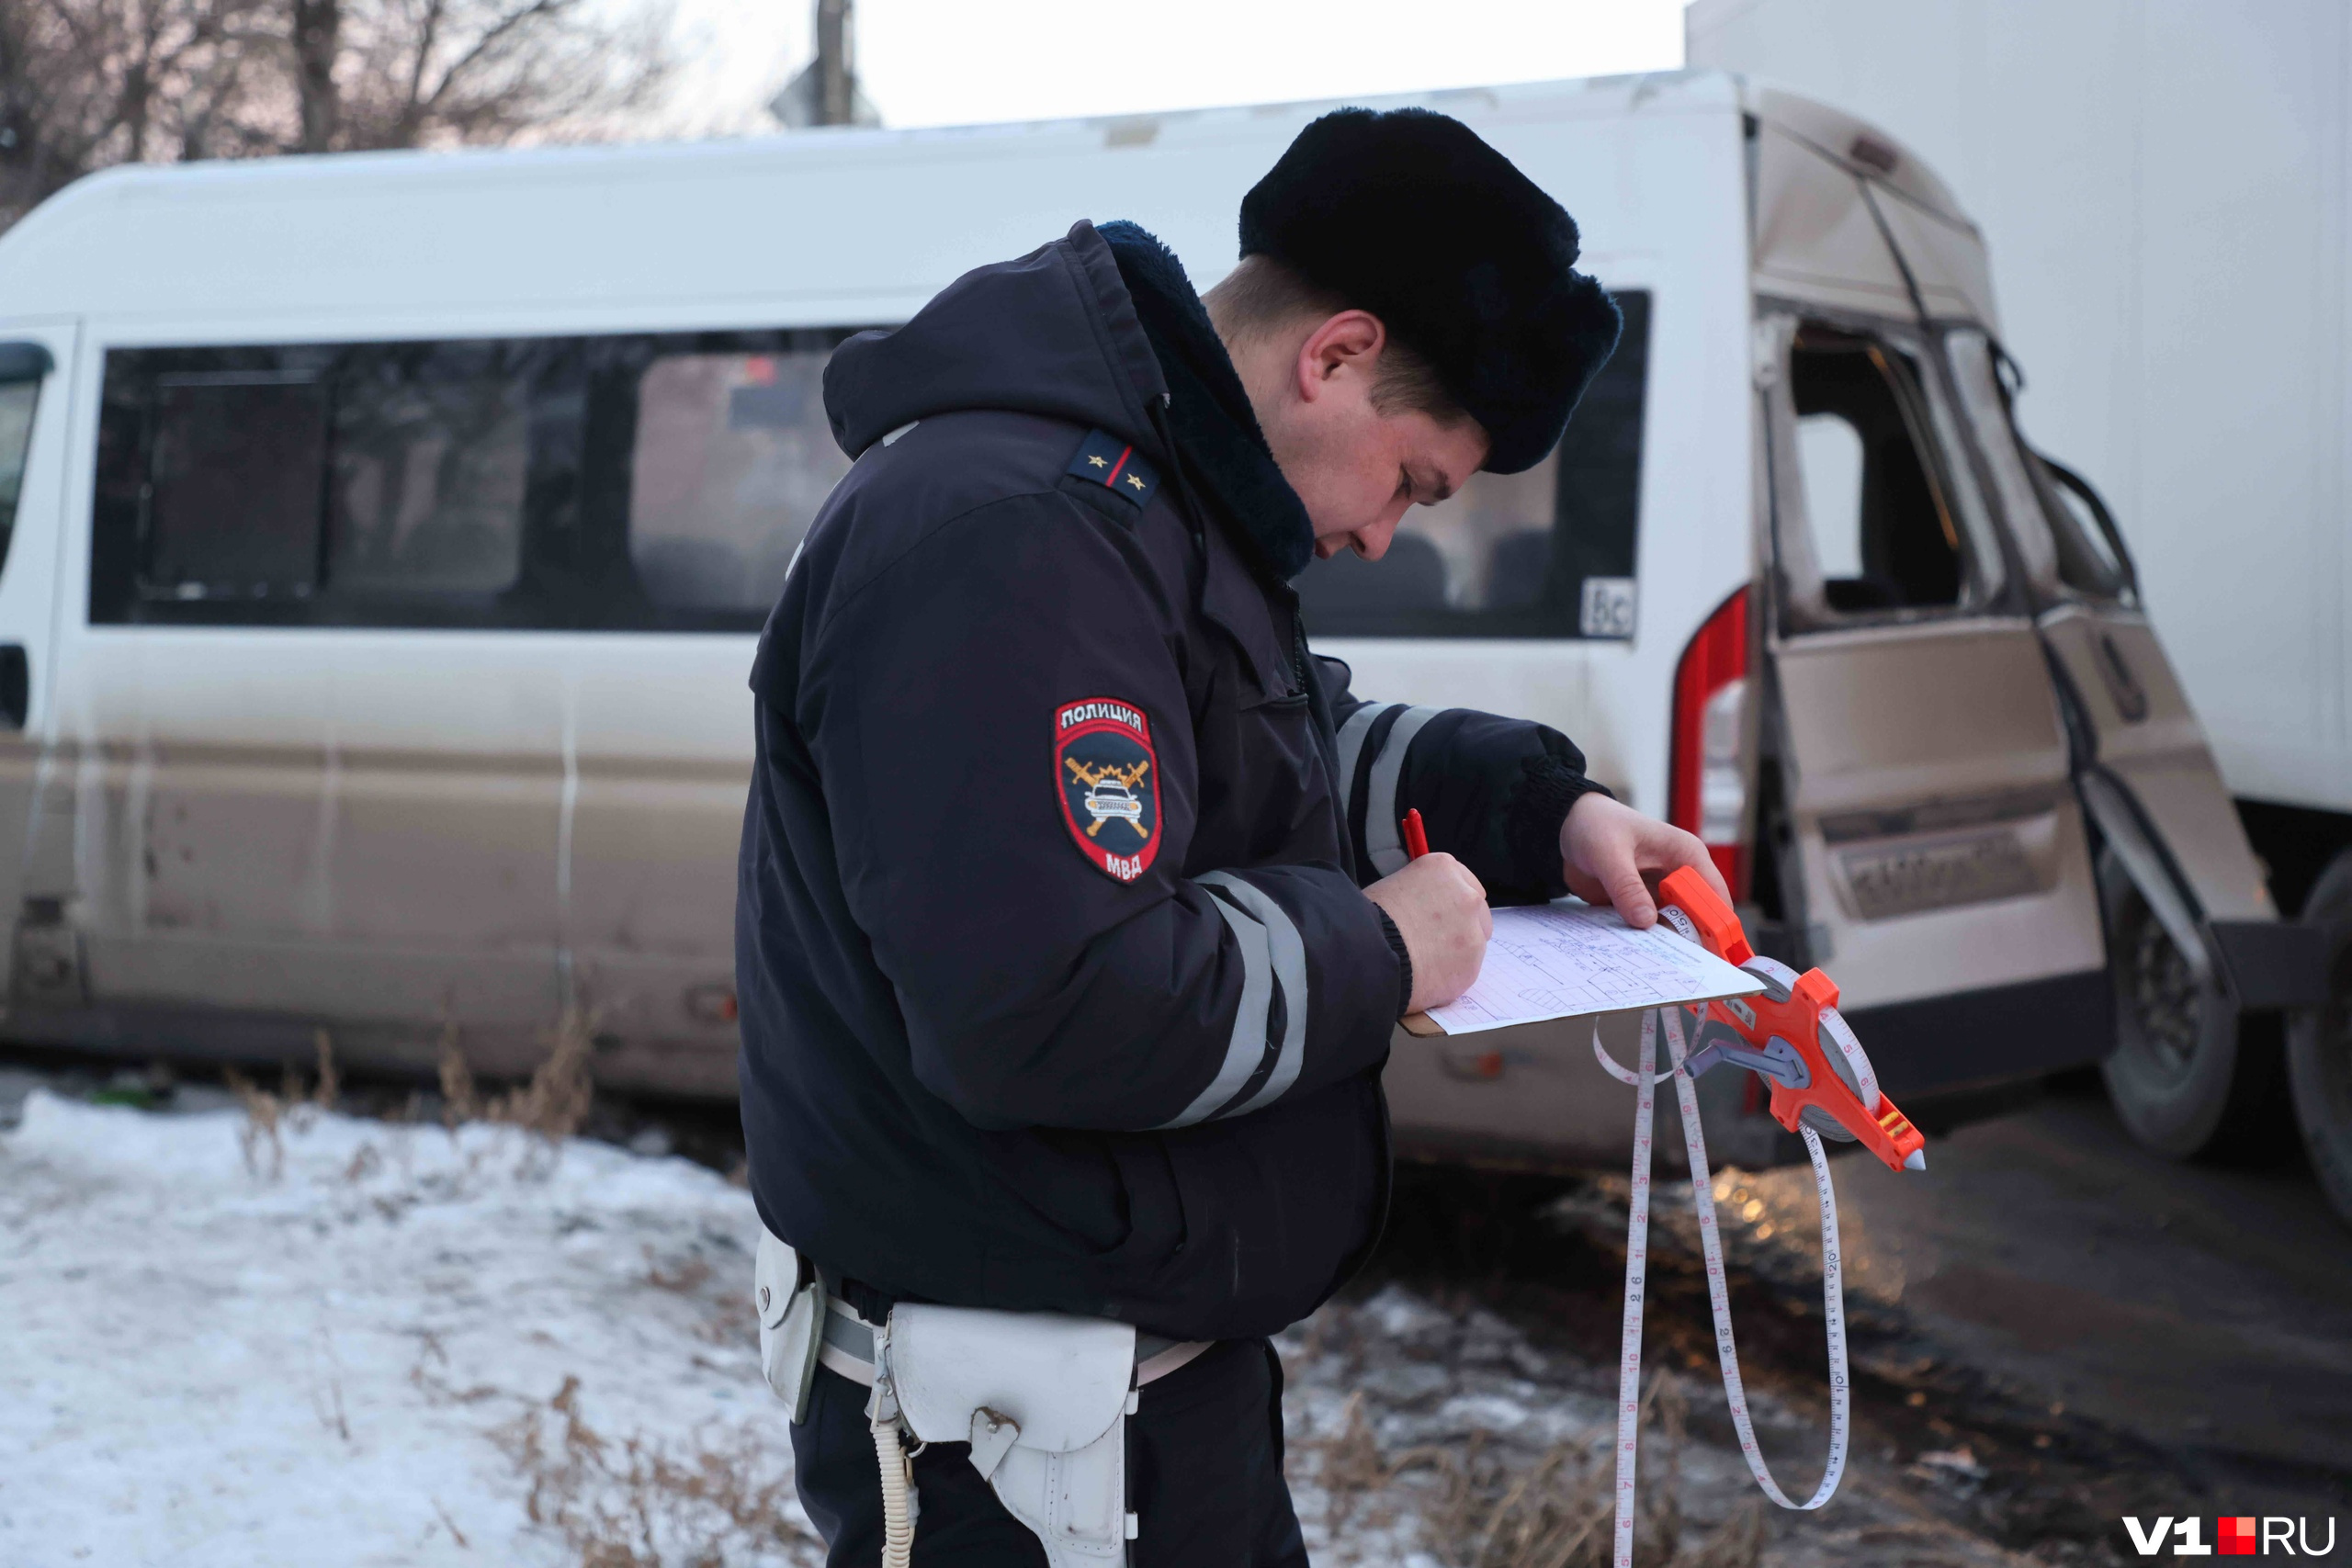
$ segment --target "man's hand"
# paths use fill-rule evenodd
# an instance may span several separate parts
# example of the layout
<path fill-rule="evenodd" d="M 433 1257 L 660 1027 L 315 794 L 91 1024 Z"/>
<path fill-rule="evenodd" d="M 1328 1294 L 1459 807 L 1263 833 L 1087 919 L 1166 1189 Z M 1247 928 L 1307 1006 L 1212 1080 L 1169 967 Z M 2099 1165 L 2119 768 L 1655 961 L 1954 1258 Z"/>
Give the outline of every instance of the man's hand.
<path fill-rule="evenodd" d="M 1364 893 L 1386 913 L 1404 939 L 1412 967 L 1413 990 L 1407 1011 L 1420 1011 L 1458 998 L 1476 978 L 1493 922 L 1481 883 L 1451 854 L 1433 852 L 1409 862 L 1402 870 L 1370 886 Z"/>
<path fill-rule="evenodd" d="M 1729 906 L 1731 896 L 1704 844 L 1695 835 L 1641 814 L 1605 795 L 1591 792 L 1576 800 L 1563 824 L 1560 837 L 1564 878 L 1571 892 L 1591 904 L 1611 904 L 1631 928 L 1645 929 L 1657 920 L 1656 886 L 1660 879 L 1680 866 L 1693 866 Z"/>

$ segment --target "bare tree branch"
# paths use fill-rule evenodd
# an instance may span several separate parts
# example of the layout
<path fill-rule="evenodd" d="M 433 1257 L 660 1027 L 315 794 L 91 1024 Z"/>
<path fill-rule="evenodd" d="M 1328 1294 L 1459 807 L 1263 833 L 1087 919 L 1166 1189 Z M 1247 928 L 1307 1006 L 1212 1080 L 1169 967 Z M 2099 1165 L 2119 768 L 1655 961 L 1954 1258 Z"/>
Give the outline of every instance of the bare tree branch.
<path fill-rule="evenodd" d="M 0 224 L 11 222 L 47 195 L 83 175 L 115 163 L 594 137 L 652 99 L 674 69 L 668 0 L 628 0 L 628 8 L 593 8 L 578 0 L 0 0 Z"/>

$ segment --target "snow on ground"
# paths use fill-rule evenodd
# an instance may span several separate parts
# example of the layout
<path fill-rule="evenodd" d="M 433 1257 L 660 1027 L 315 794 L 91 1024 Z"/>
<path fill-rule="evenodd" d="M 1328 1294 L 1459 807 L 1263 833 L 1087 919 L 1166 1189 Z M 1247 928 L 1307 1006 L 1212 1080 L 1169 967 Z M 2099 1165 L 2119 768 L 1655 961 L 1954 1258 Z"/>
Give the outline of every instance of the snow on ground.
<path fill-rule="evenodd" d="M 79 1562 L 322 1568 L 332 1565 L 577 1562 L 598 1544 L 674 1560 L 716 1548 L 729 1563 L 806 1563 L 820 1556 L 791 1492 L 786 1419 L 760 1381 L 745 1289 L 756 1222 L 748 1195 L 705 1168 L 578 1140 L 556 1147 L 514 1128 L 396 1125 L 301 1111 L 272 1139 L 234 1111 L 169 1116 L 79 1103 L 35 1090 L 0 1151 L 0 1562 L 28 1568 Z"/>
<path fill-rule="evenodd" d="M 703 1167 L 580 1139 L 555 1145 L 514 1128 L 387 1123 L 300 1108 L 271 1128 L 232 1108 L 165 1115 L 83 1103 L 36 1089 L 0 1143 L 0 1563 L 17 1568 L 78 1563 L 307 1568 L 471 1563 L 767 1568 L 815 1563 L 822 1555 L 792 1494 L 786 1420 L 760 1381 L 747 1293 L 756 1220 L 747 1194 Z M 1614 1369 L 1536 1348 L 1516 1326 L 1465 1300 L 1450 1309 L 1393 1282 L 1362 1301 L 1335 1303 L 1283 1337 L 1292 1472 L 1301 1519 L 1318 1563 L 1577 1568 L 1606 1562 Z M 1641 1562 L 1688 1568 L 1788 1568 L 1879 1561 L 1895 1548 L 1908 1563 L 1988 1564 L 2006 1556 L 1907 1504 L 1862 1454 L 1831 1511 L 1801 1517 L 1761 1508 L 1735 1450 L 1685 1430 L 1686 1415 L 1721 1404 L 1709 1369 L 1653 1392 L 1642 1471 Z M 1818 1418 L 1755 1391 L 1766 1447 L 1809 1489 L 1823 1442 Z"/>

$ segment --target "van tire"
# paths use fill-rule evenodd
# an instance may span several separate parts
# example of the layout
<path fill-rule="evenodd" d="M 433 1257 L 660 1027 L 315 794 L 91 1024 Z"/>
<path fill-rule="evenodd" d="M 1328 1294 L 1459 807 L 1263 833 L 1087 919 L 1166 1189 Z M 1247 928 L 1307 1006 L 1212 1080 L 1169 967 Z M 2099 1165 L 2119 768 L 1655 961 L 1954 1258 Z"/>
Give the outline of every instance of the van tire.
<path fill-rule="evenodd" d="M 2098 869 L 2115 1012 L 2115 1046 L 2101 1063 L 2101 1073 L 2119 1117 L 2138 1144 L 2172 1158 L 2187 1158 L 2208 1150 L 2229 1118 L 2239 1057 L 2237 1013 L 2217 975 L 2200 985 L 2112 850 L 2101 849 Z"/>
<path fill-rule="evenodd" d="M 2320 1008 L 2292 1010 L 2287 1020 L 2287 1058 L 2296 1115 L 2313 1170 L 2329 1202 L 2347 1224 L 2352 1224 L 2352 851 L 2337 854 L 2305 899 L 2301 919 L 2324 932 L 2328 957 L 2329 999 Z"/>

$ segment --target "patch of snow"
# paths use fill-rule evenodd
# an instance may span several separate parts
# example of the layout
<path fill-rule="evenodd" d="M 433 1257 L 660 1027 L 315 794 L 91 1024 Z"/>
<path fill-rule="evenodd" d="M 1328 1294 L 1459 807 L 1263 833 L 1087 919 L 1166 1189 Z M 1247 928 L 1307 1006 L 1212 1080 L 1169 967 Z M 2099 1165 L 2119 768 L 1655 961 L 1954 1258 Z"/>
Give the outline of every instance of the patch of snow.
<path fill-rule="evenodd" d="M 1385 1286 L 1358 1309 L 1370 1329 L 1387 1339 L 1401 1342 L 1451 1340 L 1458 1327 L 1453 1318 L 1428 1301 L 1402 1286 L 1392 1282 Z"/>
<path fill-rule="evenodd" d="M 580 1537 L 648 1530 L 665 1557 L 718 1545 L 729 1562 L 813 1563 L 814 1537 L 790 1494 L 786 1416 L 760 1382 L 746 1289 L 757 1222 L 748 1196 L 701 1167 L 577 1141 L 556 1147 L 514 1128 L 405 1126 L 298 1111 L 270 1138 L 234 1111 L 164 1116 L 78 1103 L 34 1089 L 0 1151 L 0 1562 L 261 1568 L 581 1561 Z M 725 1505 L 783 1485 L 769 1518 L 734 1521 Z"/>
<path fill-rule="evenodd" d="M 1455 1378 L 1449 1369 L 1427 1362 L 1398 1361 L 1367 1371 L 1358 1386 L 1368 1394 L 1394 1404 L 1411 1405 L 1429 1401 L 1451 1389 Z"/>

